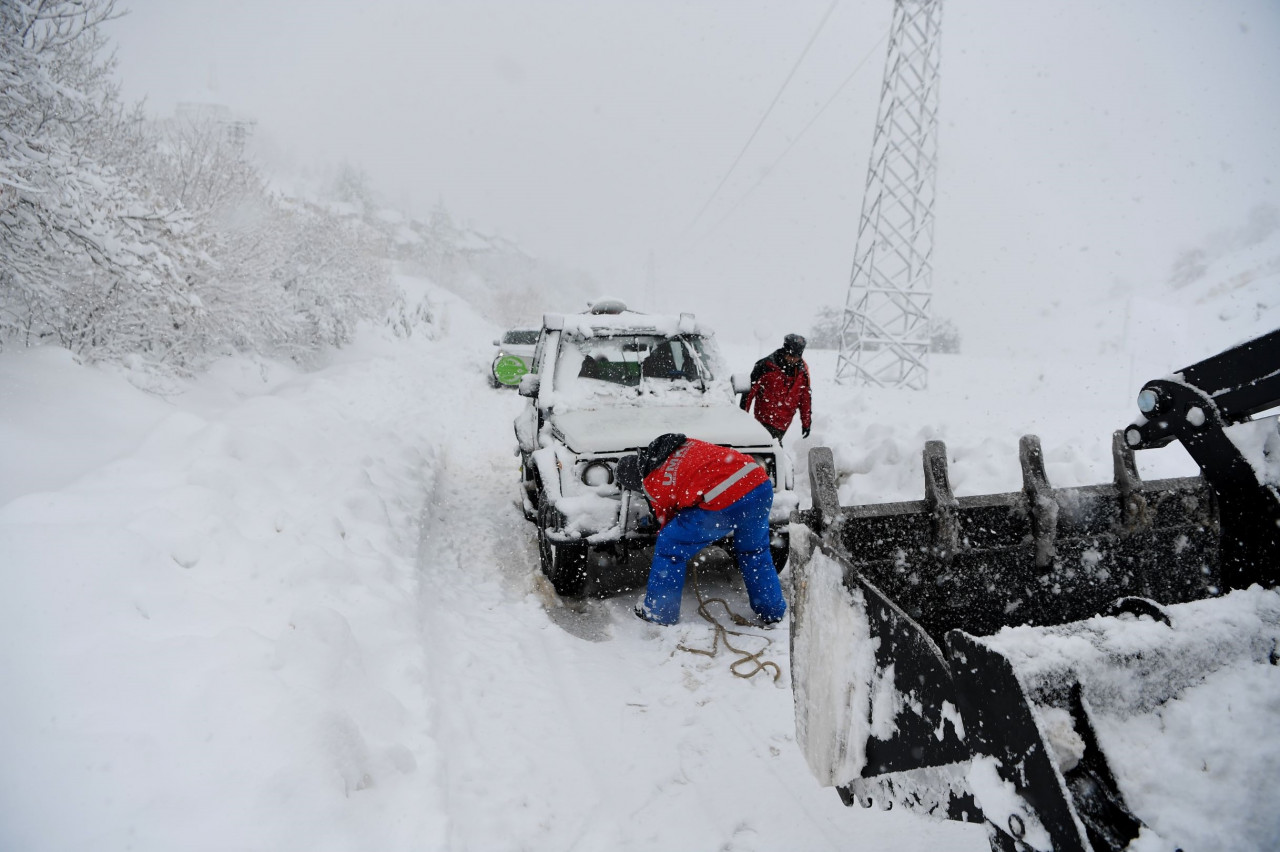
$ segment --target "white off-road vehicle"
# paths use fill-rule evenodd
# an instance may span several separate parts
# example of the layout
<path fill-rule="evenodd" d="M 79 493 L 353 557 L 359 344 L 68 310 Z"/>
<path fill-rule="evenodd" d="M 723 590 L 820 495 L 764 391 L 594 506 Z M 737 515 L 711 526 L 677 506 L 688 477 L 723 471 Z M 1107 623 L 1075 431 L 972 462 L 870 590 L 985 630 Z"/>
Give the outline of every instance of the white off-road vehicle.
<path fill-rule="evenodd" d="M 643 447 L 663 433 L 677 433 L 750 453 L 770 472 L 775 491 L 771 520 L 771 549 L 777 570 L 782 571 L 788 553 L 787 525 L 797 502 L 789 457 L 761 424 L 738 406 L 735 389 L 711 333 L 690 314 L 671 316 L 635 313 L 616 301 L 597 302 L 586 314 L 545 314 L 533 360 L 533 371 L 522 378 L 519 391 L 529 402 L 514 423 L 521 465 L 520 499 L 526 517 L 537 524 L 541 567 L 561 596 L 604 595 L 645 584 L 657 530 L 644 497 L 618 489 L 613 476 L 618 459 Z"/>

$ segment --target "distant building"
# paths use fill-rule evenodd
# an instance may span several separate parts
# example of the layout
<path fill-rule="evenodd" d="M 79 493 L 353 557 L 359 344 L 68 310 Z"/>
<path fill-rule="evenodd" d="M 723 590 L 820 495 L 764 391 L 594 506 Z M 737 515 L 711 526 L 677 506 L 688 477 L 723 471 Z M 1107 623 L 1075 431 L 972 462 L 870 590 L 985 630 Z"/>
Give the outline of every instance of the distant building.
<path fill-rule="evenodd" d="M 225 126 L 228 139 L 242 152 L 246 142 L 256 125 L 256 119 L 235 116 L 231 108 L 221 101 L 216 92 L 210 87 L 195 93 L 190 97 L 179 101 L 175 108 L 175 117 L 195 121 L 215 122 Z"/>

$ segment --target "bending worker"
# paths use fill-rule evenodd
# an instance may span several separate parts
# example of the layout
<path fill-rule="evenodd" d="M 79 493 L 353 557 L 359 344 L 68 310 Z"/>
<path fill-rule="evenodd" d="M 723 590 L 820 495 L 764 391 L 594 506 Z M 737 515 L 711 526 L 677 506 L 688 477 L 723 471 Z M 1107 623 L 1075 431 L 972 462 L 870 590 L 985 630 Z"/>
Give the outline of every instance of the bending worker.
<path fill-rule="evenodd" d="M 733 534 L 733 555 L 746 585 L 751 607 L 764 626 L 779 622 L 787 609 L 769 547 L 769 521 L 774 491 L 767 472 L 752 457 L 732 449 L 694 439 L 675 432 L 659 436 L 646 448 L 619 460 L 616 479 L 620 488 L 644 494 L 660 527 L 644 600 L 635 608 L 638 617 L 664 626 L 678 622 L 688 561 L 706 546 Z"/>
<path fill-rule="evenodd" d="M 809 372 L 802 357 L 806 344 L 805 338 L 797 334 L 787 334 L 781 347 L 755 363 L 750 378 L 750 390 L 741 397 L 740 408 L 750 411 L 753 404 L 755 417 L 779 443 L 798 411 L 800 416 L 803 437 L 809 437 L 811 425 L 811 390 Z"/>

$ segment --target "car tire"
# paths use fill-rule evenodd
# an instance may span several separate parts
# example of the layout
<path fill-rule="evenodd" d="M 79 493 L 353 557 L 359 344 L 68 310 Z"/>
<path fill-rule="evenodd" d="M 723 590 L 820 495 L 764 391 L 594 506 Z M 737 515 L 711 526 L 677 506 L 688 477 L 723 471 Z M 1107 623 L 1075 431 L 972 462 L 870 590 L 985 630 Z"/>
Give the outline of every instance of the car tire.
<path fill-rule="evenodd" d="M 560 526 L 563 522 L 563 517 L 544 496 L 539 500 L 538 517 L 538 545 L 541 568 L 560 597 L 568 599 L 579 599 L 583 597 L 587 581 L 587 546 L 585 542 L 563 543 L 552 541 L 547 534 L 547 529 Z"/>

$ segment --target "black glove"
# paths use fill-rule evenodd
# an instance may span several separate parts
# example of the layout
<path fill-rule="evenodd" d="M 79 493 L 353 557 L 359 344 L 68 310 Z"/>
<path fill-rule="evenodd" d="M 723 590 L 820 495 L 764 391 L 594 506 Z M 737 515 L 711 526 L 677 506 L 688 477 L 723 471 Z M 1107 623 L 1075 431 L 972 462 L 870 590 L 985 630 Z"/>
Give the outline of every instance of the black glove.
<path fill-rule="evenodd" d="M 808 438 L 810 434 L 810 428 L 805 426 L 802 430 L 802 438 Z"/>

